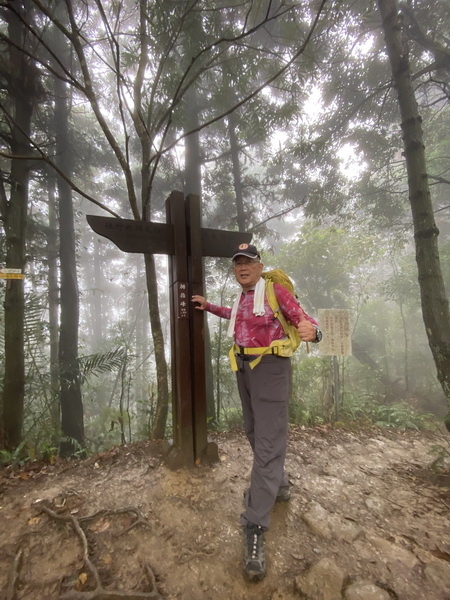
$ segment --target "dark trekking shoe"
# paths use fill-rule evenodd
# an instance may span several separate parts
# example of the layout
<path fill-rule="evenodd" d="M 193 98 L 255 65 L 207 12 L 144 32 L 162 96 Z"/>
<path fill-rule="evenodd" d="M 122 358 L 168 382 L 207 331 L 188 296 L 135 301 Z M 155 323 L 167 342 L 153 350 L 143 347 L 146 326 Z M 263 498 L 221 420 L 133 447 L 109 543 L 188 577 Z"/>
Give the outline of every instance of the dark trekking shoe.
<path fill-rule="evenodd" d="M 263 579 L 266 573 L 266 564 L 264 548 L 264 530 L 260 527 L 254 524 L 248 524 L 244 529 L 244 575 L 251 581 L 259 581 Z"/>
<path fill-rule="evenodd" d="M 276 501 L 278 501 L 285 502 L 290 500 L 291 495 L 290 486 L 283 486 L 281 487 L 280 487 L 276 497 Z"/>

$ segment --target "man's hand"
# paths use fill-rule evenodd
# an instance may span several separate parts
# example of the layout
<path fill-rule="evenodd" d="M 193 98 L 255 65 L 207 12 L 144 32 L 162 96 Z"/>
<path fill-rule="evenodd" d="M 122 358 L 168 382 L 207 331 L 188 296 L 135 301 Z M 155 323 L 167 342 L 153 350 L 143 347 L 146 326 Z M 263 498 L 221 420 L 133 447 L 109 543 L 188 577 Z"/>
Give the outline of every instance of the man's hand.
<path fill-rule="evenodd" d="M 195 306 L 195 309 L 201 310 L 205 310 L 206 309 L 207 301 L 203 296 L 196 295 L 192 295 L 192 302 L 195 302 L 199 304 Z"/>
<path fill-rule="evenodd" d="M 313 342 L 316 338 L 316 329 L 310 321 L 305 319 L 300 321 L 297 327 L 299 333 L 302 340 L 306 342 Z"/>

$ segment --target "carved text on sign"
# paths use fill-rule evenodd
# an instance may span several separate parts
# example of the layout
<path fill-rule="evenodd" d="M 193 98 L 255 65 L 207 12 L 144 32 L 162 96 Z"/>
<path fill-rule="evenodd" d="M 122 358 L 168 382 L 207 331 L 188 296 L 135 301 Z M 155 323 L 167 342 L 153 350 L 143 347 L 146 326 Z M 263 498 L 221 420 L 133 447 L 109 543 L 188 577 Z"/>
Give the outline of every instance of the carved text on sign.
<path fill-rule="evenodd" d="M 178 312 L 177 317 L 183 319 L 189 318 L 189 293 L 188 282 L 178 282 L 177 284 Z"/>

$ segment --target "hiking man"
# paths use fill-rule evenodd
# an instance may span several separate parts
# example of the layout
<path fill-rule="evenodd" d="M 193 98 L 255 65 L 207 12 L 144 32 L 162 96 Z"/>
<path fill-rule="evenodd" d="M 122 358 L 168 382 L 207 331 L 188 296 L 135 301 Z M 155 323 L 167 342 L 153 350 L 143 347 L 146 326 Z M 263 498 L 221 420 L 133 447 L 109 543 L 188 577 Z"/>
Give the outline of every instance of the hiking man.
<path fill-rule="evenodd" d="M 234 275 L 242 290 L 232 309 L 213 305 L 202 296 L 191 296 L 197 310 L 205 310 L 223 318 L 230 319 L 229 335 L 234 336 L 235 344 L 232 350 L 231 362 L 236 364 L 238 389 L 242 404 L 245 432 L 253 451 L 253 462 L 250 485 L 244 496 L 245 508 L 240 520 L 244 530 L 244 573 L 251 581 L 260 581 L 266 574 L 266 564 L 264 546 L 264 533 L 270 526 L 270 513 L 277 500 L 290 500 L 290 491 L 288 477 L 284 470 L 288 429 L 288 409 L 291 381 L 291 358 L 278 355 L 275 341 L 287 339 L 279 318 L 275 316 L 267 298 L 265 281 L 262 276 L 263 268 L 258 250 L 253 245 L 241 244 L 232 255 Z M 303 341 L 318 342 L 323 337 L 316 321 L 305 313 L 291 293 L 282 285 L 275 283 L 273 287 L 279 307 L 286 320 L 296 326 Z"/>

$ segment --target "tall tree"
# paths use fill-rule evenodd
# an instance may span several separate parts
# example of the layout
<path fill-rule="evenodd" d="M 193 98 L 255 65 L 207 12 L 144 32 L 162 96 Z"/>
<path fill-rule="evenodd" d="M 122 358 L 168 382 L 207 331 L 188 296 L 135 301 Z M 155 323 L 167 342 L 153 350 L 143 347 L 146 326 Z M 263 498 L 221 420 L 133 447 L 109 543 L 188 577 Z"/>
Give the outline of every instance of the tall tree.
<path fill-rule="evenodd" d="M 450 401 L 450 313 L 439 259 L 438 238 L 439 232 L 435 222 L 429 187 L 423 138 L 422 123 L 412 83 L 408 53 L 402 31 L 400 18 L 396 0 L 377 0 L 382 20 L 384 33 L 401 115 L 405 158 L 408 177 L 409 198 L 414 226 L 414 235 L 423 317 L 430 347 L 437 369 L 437 375 L 446 396 Z M 450 412 L 445 424 L 450 431 Z"/>
<path fill-rule="evenodd" d="M 49 322 L 50 362 L 50 371 L 51 403 L 50 412 L 53 429 L 53 440 L 56 448 L 59 444 L 60 423 L 59 372 L 59 296 L 58 271 L 58 238 L 57 214 L 56 199 L 56 180 L 53 171 L 49 169 L 50 172 L 47 179 L 48 191 L 48 207 L 49 216 L 48 221 L 47 244 L 48 268 L 48 300 Z"/>
<path fill-rule="evenodd" d="M 79 299 L 76 261 L 76 245 L 72 189 L 66 179 L 58 175 L 57 180 L 59 219 L 60 297 L 59 368 L 60 382 L 61 433 L 60 454 L 67 457 L 84 445 L 84 427 L 78 355 Z M 54 77 L 56 163 L 60 171 L 70 178 L 73 174 L 72 151 L 69 129 L 70 97 L 70 89 L 64 81 L 61 72 Z M 55 48 L 60 61 L 67 67 L 68 50 L 65 38 L 59 28 L 53 31 Z M 55 64 L 55 72 L 59 71 L 59 64 Z"/>
<path fill-rule="evenodd" d="M 1 104 L 4 125 L 1 135 L 3 146 L 10 148 L 6 155 L 10 162 L 10 171 L 8 175 L 2 173 L 0 193 L 0 207 L 6 241 L 6 267 L 17 269 L 24 273 L 26 261 L 26 237 L 30 166 L 30 161 L 26 158 L 31 154 L 30 139 L 32 113 L 39 94 L 38 74 L 33 61 L 30 57 L 30 36 L 27 26 L 31 20 L 30 3 L 26 0 L 14 2 L 15 8 L 14 12 L 2 10 L 8 24 L 8 55 L 4 54 L 0 63 L 1 75 L 6 84 L 6 93 Z M 5 447 L 11 449 L 17 447 L 22 439 L 25 376 L 24 363 L 24 279 L 13 279 L 8 281 L 5 294 L 5 356 L 2 411 L 2 427 Z"/>

